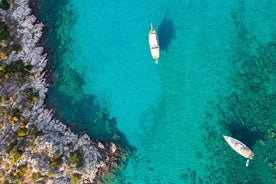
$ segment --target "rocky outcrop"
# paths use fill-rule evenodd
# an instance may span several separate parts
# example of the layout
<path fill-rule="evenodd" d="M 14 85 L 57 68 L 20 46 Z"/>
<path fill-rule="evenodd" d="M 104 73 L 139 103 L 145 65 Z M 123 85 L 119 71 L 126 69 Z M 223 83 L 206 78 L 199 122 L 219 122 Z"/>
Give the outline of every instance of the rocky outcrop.
<path fill-rule="evenodd" d="M 43 53 L 43 47 L 39 47 L 39 41 L 42 35 L 43 24 L 38 22 L 35 16 L 31 15 L 32 10 L 30 9 L 28 0 L 12 0 L 10 3 L 10 9 L 6 11 L 0 9 L 1 19 L 8 24 L 12 36 L 22 47 L 20 52 L 12 51 L 7 58 L 0 60 L 0 63 L 3 70 L 3 75 L 1 80 L 0 97 L 0 123 L 0 174 L 0 182 L 19 183 L 23 181 L 27 183 L 35 183 L 39 181 L 43 181 L 49 183 L 92 183 L 95 179 L 99 170 L 101 170 L 100 175 L 103 175 L 103 170 L 107 171 L 112 164 L 109 162 L 115 162 L 119 156 L 120 149 L 113 143 L 104 145 L 100 143 L 93 142 L 88 135 L 76 135 L 65 125 L 54 117 L 51 110 L 46 109 L 44 102 L 46 95 L 48 86 L 46 82 L 44 69 L 47 63 L 47 58 L 45 53 Z M 14 65 L 12 69 L 8 66 Z M 25 65 L 20 65 L 21 61 Z"/>

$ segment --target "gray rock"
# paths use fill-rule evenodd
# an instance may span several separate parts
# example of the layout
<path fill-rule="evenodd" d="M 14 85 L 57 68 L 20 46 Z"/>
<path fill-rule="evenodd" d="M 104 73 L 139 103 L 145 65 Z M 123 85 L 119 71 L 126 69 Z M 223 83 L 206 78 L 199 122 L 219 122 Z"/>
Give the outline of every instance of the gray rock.
<path fill-rule="evenodd" d="M 56 173 L 54 177 L 49 179 L 46 183 L 69 183 L 72 173 L 77 171 L 81 173 L 83 177 L 83 179 L 88 181 L 88 183 L 92 183 L 99 168 L 104 166 L 106 164 L 100 159 L 102 155 L 98 152 L 97 143 L 93 142 L 87 134 L 83 135 L 79 137 L 75 134 L 65 125 L 54 117 L 51 110 L 46 109 L 44 102 L 48 88 L 48 84 L 46 84 L 44 69 L 47 63 L 47 55 L 43 53 L 43 48 L 37 46 L 42 35 L 43 25 L 42 23 L 36 23 L 37 20 L 35 16 L 31 15 L 31 10 L 29 7 L 29 0 L 14 0 L 16 5 L 10 12 L 10 17 L 18 22 L 16 29 L 18 33 L 16 37 L 21 39 L 22 51 L 18 53 L 13 52 L 8 58 L 7 63 L 10 63 L 20 58 L 25 64 L 30 64 L 34 66 L 31 71 L 32 75 L 30 78 L 28 83 L 22 86 L 16 86 L 12 83 L 5 83 L 5 90 L 0 89 L 0 94 L 5 93 L 12 93 L 17 90 L 19 91 L 13 104 L 7 104 L 7 106 L 16 105 L 23 103 L 23 96 L 21 92 L 28 88 L 32 88 L 33 90 L 38 92 L 40 99 L 35 102 L 33 108 L 30 109 L 22 105 L 19 106 L 23 116 L 30 119 L 26 127 L 31 128 L 34 124 L 39 130 L 45 133 L 35 139 L 36 151 L 26 148 L 19 163 L 25 163 L 29 166 L 32 167 L 34 172 L 40 171 L 42 174 L 46 174 L 50 170 L 49 156 L 52 156 L 59 149 L 61 154 L 63 154 L 62 158 L 64 161 L 68 161 L 70 154 L 77 149 L 82 149 L 83 155 L 84 167 L 77 169 L 71 168 L 71 170 L 66 169 L 63 165 L 60 170 Z M 8 123 L 0 130 L 7 134 L 1 134 L 1 140 L 4 141 L 9 139 L 9 132 L 18 130 L 19 124 L 13 128 Z M 1 16 L 8 16 L 5 11 L 0 10 Z M 104 149 L 103 144 L 98 144 L 99 148 Z M 116 151 L 116 145 L 111 149 Z M 2 143 L 0 147 L 5 146 Z M 21 137 L 18 141 L 22 141 Z M 3 119 L 1 116 L 0 121 Z"/>
<path fill-rule="evenodd" d="M 23 101 L 23 96 L 19 93 L 17 94 L 16 103 L 19 104 Z"/>

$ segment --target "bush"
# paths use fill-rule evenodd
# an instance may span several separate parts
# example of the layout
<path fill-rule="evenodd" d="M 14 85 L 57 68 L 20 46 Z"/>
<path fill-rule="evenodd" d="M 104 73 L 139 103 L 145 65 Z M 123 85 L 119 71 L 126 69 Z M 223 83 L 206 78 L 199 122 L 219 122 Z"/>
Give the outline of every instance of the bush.
<path fill-rule="evenodd" d="M 5 68 L 6 73 L 19 73 L 24 77 L 29 75 L 30 74 L 30 70 L 34 67 L 31 65 L 24 65 L 23 61 L 22 60 L 18 60 L 14 62 L 13 62 Z"/>
<path fill-rule="evenodd" d="M 10 4 L 8 0 L 2 0 L 2 2 L 0 4 L 0 8 L 2 8 L 4 10 L 8 10 L 10 8 Z"/>
<path fill-rule="evenodd" d="M 23 182 L 21 181 L 23 177 L 27 172 L 28 168 L 27 169 L 27 165 L 22 165 L 18 166 L 18 167 L 15 172 L 12 172 L 11 178 L 13 182 L 14 183 L 19 183 Z"/>
<path fill-rule="evenodd" d="M 55 171 L 53 169 L 49 169 L 48 174 L 47 172 L 47 177 L 54 177 L 55 175 Z"/>
<path fill-rule="evenodd" d="M 18 166 L 17 170 L 18 168 L 18 175 L 22 176 L 26 174 L 28 169 L 27 166 L 28 165 L 22 165 Z"/>
<path fill-rule="evenodd" d="M 82 175 L 78 173 L 73 173 L 72 178 L 71 179 L 73 184 L 75 184 L 79 182 L 81 178 Z"/>
<path fill-rule="evenodd" d="M 17 141 L 13 142 L 8 145 L 6 150 L 9 155 L 12 149 L 13 150 L 17 145 Z"/>
<path fill-rule="evenodd" d="M 31 92 L 28 97 L 27 97 L 29 101 L 33 101 L 33 102 L 39 99 L 39 95 L 38 92 Z"/>
<path fill-rule="evenodd" d="M 19 137 L 23 137 L 28 135 L 28 129 L 24 127 L 20 127 L 17 133 Z"/>
<path fill-rule="evenodd" d="M 18 160 L 19 160 L 22 154 L 22 151 L 18 150 L 17 141 L 16 141 L 12 143 L 11 143 L 8 145 L 6 150 L 9 155 L 10 155 L 12 163 L 14 163 Z"/>
<path fill-rule="evenodd" d="M 30 71 L 32 70 L 33 66 L 31 65 L 25 65 L 22 60 L 18 60 L 14 62 L 13 62 L 9 65 L 4 66 L 0 66 L 0 81 L 6 78 L 8 78 L 13 75 L 16 74 L 19 76 L 18 79 L 17 78 L 19 84 L 21 84 L 25 82 L 27 77 L 30 75 Z M 3 55 L 0 51 L 0 56 Z M 3 57 L 2 59 L 4 60 Z"/>
<path fill-rule="evenodd" d="M 8 29 L 8 27 L 4 22 L 0 22 L 0 40 L 9 39 L 10 37 L 10 33 Z M 1 7 L 1 3 L 0 5 Z M 3 0 L 2 1 L 3 3 Z"/>
<path fill-rule="evenodd" d="M 17 145 L 15 148 L 11 150 L 10 154 L 12 163 L 15 163 L 16 162 L 21 158 L 22 152 L 18 150 Z"/>
<path fill-rule="evenodd" d="M 63 162 L 62 158 L 61 158 L 59 150 L 57 150 L 54 154 L 52 158 L 50 160 L 51 168 L 53 169 L 57 169 L 62 166 Z"/>
<path fill-rule="evenodd" d="M 0 71 L 0 79 L 4 78 L 5 74 L 5 71 L 1 70 Z"/>
<path fill-rule="evenodd" d="M 17 79 L 22 81 L 21 82 L 21 83 L 25 81 L 25 77 L 29 76 L 31 71 L 33 67 L 32 65 L 25 65 L 22 60 L 18 60 L 16 61 L 11 63 L 10 65 L 0 66 L 0 80 L 4 80 L 3 79 L 8 77 L 12 75 L 13 74 L 17 74 L 21 77 Z M 0 52 L 0 56 L 2 56 L 4 54 Z M 34 95 L 38 96 L 37 93 L 34 93 Z M 1 29 L 0 28 L 0 33 L 1 33 Z M 1 34 L 0 35 L 1 38 Z"/>
<path fill-rule="evenodd" d="M 19 109 L 18 108 L 14 108 L 14 110 L 13 108 L 10 114 L 12 117 L 19 116 L 20 114 Z"/>
<path fill-rule="evenodd" d="M 33 180 L 35 181 L 43 177 L 43 175 L 41 175 L 41 172 L 34 172 L 32 175 Z"/>
<path fill-rule="evenodd" d="M 6 103 L 8 101 L 7 97 L 3 96 L 0 97 L 0 102 L 2 103 Z M 0 72 L 1 72 L 1 71 L 0 70 Z"/>
<path fill-rule="evenodd" d="M 75 150 L 69 158 L 70 164 L 72 167 L 76 167 L 77 168 L 82 166 L 83 164 L 83 160 L 80 150 Z"/>
<path fill-rule="evenodd" d="M 58 149 L 53 155 L 53 159 L 58 159 L 60 154 L 60 151 Z"/>
<path fill-rule="evenodd" d="M 28 88 L 24 90 L 24 91 L 26 95 L 24 96 L 27 98 L 24 98 L 30 102 L 33 102 L 39 99 L 39 93 L 35 91 L 31 90 L 33 89 Z"/>
<path fill-rule="evenodd" d="M 22 50 L 22 46 L 19 44 L 14 44 L 13 46 L 12 44 L 12 49 L 16 51 L 17 53 L 21 51 Z"/>
<path fill-rule="evenodd" d="M 56 169 L 60 168 L 62 166 L 63 162 L 62 158 L 61 157 L 57 157 L 59 158 L 50 161 L 51 167 L 51 168 Z"/>
<path fill-rule="evenodd" d="M 38 130 L 38 128 L 37 127 L 33 127 L 31 130 L 30 135 L 32 135 L 36 137 L 43 135 L 43 132 Z"/>

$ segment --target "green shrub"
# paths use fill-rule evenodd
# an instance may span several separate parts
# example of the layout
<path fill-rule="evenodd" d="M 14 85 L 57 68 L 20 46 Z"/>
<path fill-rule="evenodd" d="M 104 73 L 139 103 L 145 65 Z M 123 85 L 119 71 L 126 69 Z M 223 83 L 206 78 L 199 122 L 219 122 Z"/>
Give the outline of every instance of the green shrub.
<path fill-rule="evenodd" d="M 22 176 L 26 174 L 28 169 L 27 166 L 28 165 L 22 165 L 18 166 L 18 172 L 19 170 L 18 175 Z"/>
<path fill-rule="evenodd" d="M 34 172 L 32 175 L 32 177 L 34 181 L 39 179 L 43 177 L 44 176 L 40 173 L 42 172 Z"/>
<path fill-rule="evenodd" d="M 6 113 L 6 108 L 5 110 L 2 106 L 2 109 L 0 106 L 0 117 L 4 117 Z"/>
<path fill-rule="evenodd" d="M 38 130 L 38 128 L 37 127 L 33 127 L 30 132 L 30 135 L 32 135 L 36 137 L 43 135 L 43 132 Z"/>
<path fill-rule="evenodd" d="M 17 53 L 21 51 L 22 50 L 22 46 L 19 44 L 14 44 L 13 46 L 12 44 L 12 49 L 16 51 Z"/>
<path fill-rule="evenodd" d="M 39 99 L 39 95 L 38 92 L 31 92 L 28 96 L 29 101 L 35 101 Z"/>
<path fill-rule="evenodd" d="M 82 175 L 78 173 L 73 173 L 72 178 L 71 179 L 73 184 L 75 184 L 79 182 L 81 178 Z"/>
<path fill-rule="evenodd" d="M 6 29 L 7 28 L 7 24 L 6 26 L 5 22 L 0 21 L 0 30 Z"/>
<path fill-rule="evenodd" d="M 80 150 L 75 150 L 71 155 L 69 158 L 70 164 L 72 167 L 76 167 L 77 168 L 82 166 L 83 164 L 83 160 Z"/>
<path fill-rule="evenodd" d="M 62 158 L 61 158 L 59 150 L 57 150 L 54 154 L 52 158 L 50 160 L 50 164 L 52 169 L 57 169 L 62 166 L 63 162 Z"/>
<path fill-rule="evenodd" d="M 0 66 L 0 81 L 4 79 L 13 75 L 14 74 L 18 74 L 19 76 L 17 82 L 20 84 L 24 83 L 26 81 L 26 77 L 30 75 L 30 71 L 32 70 L 33 66 L 31 65 L 25 65 L 22 60 L 17 60 L 9 65 L 2 67 L 4 66 Z M 36 97 L 35 97 L 36 99 L 38 98 Z"/>
<path fill-rule="evenodd" d="M 53 159 L 58 159 L 60 154 L 60 151 L 58 149 L 53 155 Z"/>
<path fill-rule="evenodd" d="M 10 8 L 10 4 L 9 0 L 2 0 L 2 2 L 0 4 L 0 8 L 2 8 L 4 10 L 8 10 Z"/>
<path fill-rule="evenodd" d="M 3 96 L 0 97 L 0 102 L 2 103 L 6 103 L 8 101 L 7 97 Z M 0 72 L 1 74 L 1 70 Z"/>
<path fill-rule="evenodd" d="M 27 128 L 24 127 L 20 127 L 17 133 L 18 136 L 21 137 L 27 136 L 29 132 Z"/>
<path fill-rule="evenodd" d="M 35 91 L 31 90 L 33 89 L 28 88 L 24 90 L 24 91 L 26 95 L 25 97 L 27 98 L 24 98 L 31 102 L 35 101 L 39 99 L 39 93 Z"/>
<path fill-rule="evenodd" d="M 58 158 L 54 160 L 51 162 L 51 166 L 53 169 L 57 169 L 61 167 L 63 163 L 63 161 L 61 157 L 58 157 Z"/>
<path fill-rule="evenodd" d="M 20 113 L 18 108 L 14 108 L 13 110 L 12 108 L 11 114 L 10 112 L 11 117 L 16 117 L 20 115 L 19 113 Z"/>
<path fill-rule="evenodd" d="M 0 70 L 0 79 L 3 79 L 5 75 L 5 71 L 4 70 Z"/>
<path fill-rule="evenodd" d="M 0 22 L 0 41 L 5 39 L 9 39 L 10 37 L 10 33 L 8 29 L 8 26 L 4 23 L 6 22 Z M 3 3 L 3 0 L 2 1 Z"/>
<path fill-rule="evenodd" d="M 6 73 L 19 73 L 24 77 L 29 75 L 30 74 L 30 70 L 34 67 L 31 65 L 24 65 L 23 61 L 22 60 L 18 60 L 14 62 L 13 62 L 5 68 Z"/>
<path fill-rule="evenodd" d="M 17 145 L 17 141 L 13 142 L 8 145 L 6 150 L 9 155 L 12 149 L 13 150 Z"/>
<path fill-rule="evenodd" d="M 10 154 L 12 163 L 14 163 L 20 159 L 22 154 L 22 152 L 18 150 L 17 145 L 15 148 L 11 150 Z"/>
<path fill-rule="evenodd" d="M 18 166 L 16 170 L 11 173 L 12 174 L 11 177 L 13 183 L 22 183 L 23 176 L 27 173 L 28 167 L 27 169 L 27 165 L 21 165 L 19 166 Z"/>
<path fill-rule="evenodd" d="M 49 169 L 49 171 L 47 173 L 47 177 L 54 177 L 55 175 L 55 171 L 53 169 Z"/>
<path fill-rule="evenodd" d="M 17 160 L 19 160 L 22 154 L 22 151 L 19 150 L 17 145 L 17 141 L 13 142 L 8 145 L 6 150 L 9 155 L 10 155 L 11 159 L 11 160 L 14 164 Z"/>

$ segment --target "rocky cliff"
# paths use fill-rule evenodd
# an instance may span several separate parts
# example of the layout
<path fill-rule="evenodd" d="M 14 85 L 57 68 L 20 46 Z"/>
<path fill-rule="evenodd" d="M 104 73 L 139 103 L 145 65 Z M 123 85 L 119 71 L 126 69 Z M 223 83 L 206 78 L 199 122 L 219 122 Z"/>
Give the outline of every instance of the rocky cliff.
<path fill-rule="evenodd" d="M 99 182 L 99 178 L 103 176 L 116 161 L 120 154 L 120 149 L 113 143 L 107 144 L 103 144 L 99 142 L 93 142 L 88 135 L 76 135 L 65 125 L 53 116 L 51 110 L 46 109 L 44 103 L 47 91 L 47 85 L 45 77 L 45 67 L 47 63 L 47 56 L 43 51 L 43 47 L 39 47 L 39 41 L 43 33 L 43 24 L 37 21 L 36 17 L 32 15 L 28 0 L 0 0 L 0 106 L 0 183 L 94 183 Z"/>

